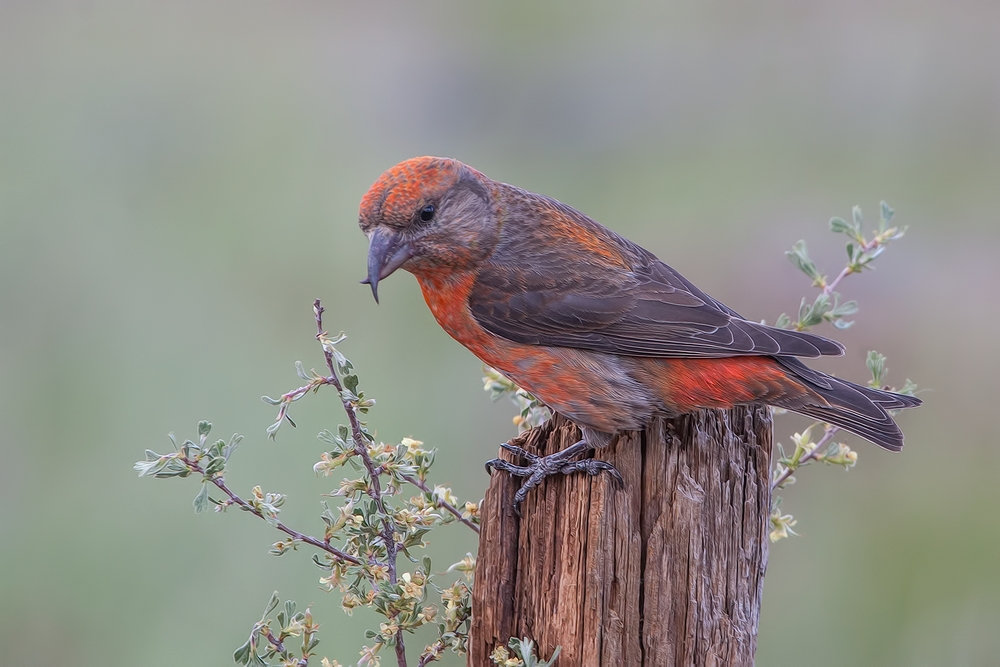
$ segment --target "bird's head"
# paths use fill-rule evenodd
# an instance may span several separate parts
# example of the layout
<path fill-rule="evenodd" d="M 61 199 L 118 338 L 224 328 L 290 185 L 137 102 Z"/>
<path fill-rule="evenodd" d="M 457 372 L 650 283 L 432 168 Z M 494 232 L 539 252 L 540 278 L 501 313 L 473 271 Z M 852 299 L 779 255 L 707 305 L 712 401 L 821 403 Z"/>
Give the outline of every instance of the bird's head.
<path fill-rule="evenodd" d="M 374 298 L 378 301 L 377 287 L 379 282 L 401 267 L 417 275 L 441 271 L 454 271 L 470 268 L 490 254 L 499 239 L 499 222 L 491 191 L 491 181 L 481 173 L 451 158 L 419 157 L 404 161 L 384 173 L 372 186 L 362 200 L 358 224 L 369 239 L 368 276 L 363 282 L 370 284 Z"/>

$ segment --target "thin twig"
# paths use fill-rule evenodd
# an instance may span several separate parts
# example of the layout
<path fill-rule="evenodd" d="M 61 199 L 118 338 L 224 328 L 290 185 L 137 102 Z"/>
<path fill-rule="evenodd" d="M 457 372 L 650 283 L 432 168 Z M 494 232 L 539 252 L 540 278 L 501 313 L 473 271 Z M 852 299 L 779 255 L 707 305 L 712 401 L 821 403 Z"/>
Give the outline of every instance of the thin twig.
<path fill-rule="evenodd" d="M 847 276 L 855 272 L 851 265 L 847 265 L 841 271 L 835 279 L 823 288 L 822 292 L 826 295 L 830 295 L 839 283 Z M 880 244 L 877 235 L 872 240 L 861 244 L 861 252 L 869 252 Z"/>
<path fill-rule="evenodd" d="M 417 667 L 425 667 L 429 662 L 440 660 L 439 656 L 429 652 L 425 652 L 418 660 Z M 441 644 L 440 640 L 438 640 L 437 644 Z M 443 645 L 441 648 L 443 649 Z"/>
<path fill-rule="evenodd" d="M 783 473 L 776 479 L 772 482 L 771 489 L 772 492 L 778 488 L 800 467 L 809 461 L 814 459 L 820 454 L 821 448 L 825 447 L 833 437 L 841 428 L 833 426 L 826 430 L 826 431 L 821 439 L 816 444 L 814 448 L 800 458 L 797 464 L 793 467 L 787 467 Z"/>
<path fill-rule="evenodd" d="M 850 266 L 845 266 L 845 267 L 832 282 L 825 286 L 822 291 L 824 295 L 830 295 L 835 287 L 848 275 L 854 272 Z M 864 250 L 866 251 L 869 249 L 866 244 Z"/>
<path fill-rule="evenodd" d="M 432 497 L 437 505 L 444 508 L 457 518 L 457 520 L 466 525 L 478 534 L 480 534 L 480 528 L 476 525 L 464 517 L 458 509 L 437 495 L 421 480 L 413 476 L 403 474 L 402 478 L 415 486 Z"/>
<path fill-rule="evenodd" d="M 398 550 L 395 525 L 385 506 L 382 494 L 378 470 L 367 450 L 367 440 L 363 433 L 355 411 L 349 400 L 344 398 L 342 385 L 336 371 L 332 351 L 323 345 L 324 356 L 330 373 L 329 381 L 336 389 L 348 418 L 356 453 L 362 460 L 368 473 L 371 484 L 368 494 L 374 501 L 383 518 L 383 539 L 385 544 L 390 583 L 395 585 L 397 581 L 396 559 Z M 408 667 L 401 628 L 395 634 L 395 650 L 398 667 Z M 318 298 L 314 302 L 314 311 L 317 328 L 316 339 L 322 343 L 326 334 L 322 324 L 322 314 L 324 310 Z"/>
<path fill-rule="evenodd" d="M 269 628 L 264 628 L 263 633 L 267 639 L 278 652 L 283 655 L 286 651 L 284 646 L 282 642 L 277 638 L 272 633 Z"/>
<path fill-rule="evenodd" d="M 318 387 L 324 384 L 332 384 L 330 378 L 322 377 L 317 377 L 308 384 L 286 393 L 281 396 L 280 406 L 278 415 L 275 421 L 280 423 L 283 419 L 287 419 L 294 427 L 296 425 L 287 414 L 290 404 L 310 391 L 317 390 Z"/>
<path fill-rule="evenodd" d="M 290 536 L 295 540 L 308 544 L 325 552 L 340 560 L 356 565 L 361 565 L 362 561 L 314 537 L 303 534 L 288 527 L 280 522 L 276 522 L 275 526 L 278 530 Z M 214 484 L 217 488 L 229 497 L 230 501 L 245 510 L 266 521 L 264 514 L 252 506 L 228 488 L 222 477 L 212 477 L 208 480 Z M 181 457 L 181 461 L 194 472 L 204 475 L 205 471 L 199 464 L 185 457 Z"/>

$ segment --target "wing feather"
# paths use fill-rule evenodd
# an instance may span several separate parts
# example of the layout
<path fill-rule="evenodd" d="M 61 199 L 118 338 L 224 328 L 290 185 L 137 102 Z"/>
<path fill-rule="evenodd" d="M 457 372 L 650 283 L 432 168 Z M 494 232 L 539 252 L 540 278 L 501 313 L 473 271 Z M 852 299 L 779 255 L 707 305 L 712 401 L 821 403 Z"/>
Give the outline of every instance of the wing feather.
<path fill-rule="evenodd" d="M 673 271 L 657 260 L 662 268 L 655 278 L 608 266 L 588 266 L 554 280 L 549 276 L 515 266 L 491 263 L 480 271 L 469 297 L 469 308 L 480 325 L 494 334 L 520 343 L 577 348 L 633 356 L 676 357 L 724 357 L 740 355 L 782 355 L 808 357 L 843 354 L 840 344 L 810 333 L 781 330 L 747 320 L 705 295 L 692 293 L 685 285 L 667 282 Z"/>

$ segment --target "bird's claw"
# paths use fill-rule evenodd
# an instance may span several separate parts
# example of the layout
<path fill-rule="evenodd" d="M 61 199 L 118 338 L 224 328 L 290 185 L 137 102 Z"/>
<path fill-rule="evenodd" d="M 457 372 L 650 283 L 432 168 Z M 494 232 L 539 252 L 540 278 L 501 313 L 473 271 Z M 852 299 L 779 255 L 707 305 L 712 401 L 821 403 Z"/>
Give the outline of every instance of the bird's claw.
<path fill-rule="evenodd" d="M 527 461 L 528 465 L 520 466 L 500 458 L 491 459 L 485 463 L 486 471 L 492 475 L 495 470 L 502 471 L 517 477 L 527 478 L 515 494 L 513 501 L 513 509 L 517 515 L 521 516 L 520 507 L 530 490 L 536 487 L 547 477 L 558 474 L 571 474 L 577 472 L 584 472 L 592 476 L 605 472 L 609 473 L 618 488 L 624 487 L 624 480 L 614 465 L 608 462 L 591 458 L 576 460 L 568 460 L 589 448 L 584 440 L 566 449 L 548 456 L 539 456 L 528 452 L 522 448 L 506 443 L 500 444 L 503 449 Z"/>
<path fill-rule="evenodd" d="M 514 455 L 514 456 L 522 458 L 526 460 L 530 463 L 536 463 L 541 457 L 537 456 L 518 446 L 507 443 L 501 443 L 500 447 Z"/>
<path fill-rule="evenodd" d="M 510 474 L 521 477 L 527 477 L 531 475 L 530 467 L 528 468 L 517 466 L 501 458 L 494 458 L 485 463 L 486 470 L 491 476 L 495 470 L 501 470 Z M 541 457 L 531 453 L 520 447 L 506 443 L 501 443 L 500 447 L 517 457 L 527 460 L 531 464 L 537 463 Z"/>
<path fill-rule="evenodd" d="M 528 476 L 532 473 L 529 468 L 518 466 L 500 458 L 494 458 L 485 463 L 486 470 L 491 476 L 495 470 L 500 470 L 515 476 L 524 477 Z"/>

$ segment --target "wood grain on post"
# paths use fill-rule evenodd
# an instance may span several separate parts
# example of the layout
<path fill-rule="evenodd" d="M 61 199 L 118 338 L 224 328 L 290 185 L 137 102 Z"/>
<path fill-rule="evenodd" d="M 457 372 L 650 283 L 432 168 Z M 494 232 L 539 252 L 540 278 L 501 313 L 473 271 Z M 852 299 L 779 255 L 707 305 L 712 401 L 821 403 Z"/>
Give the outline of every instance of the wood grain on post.
<path fill-rule="evenodd" d="M 610 447 L 596 452 L 597 457 L 613 463 L 625 479 L 625 488 L 618 488 L 606 474 L 594 478 L 584 474 L 550 478 L 527 496 L 521 519 L 512 512 L 512 499 L 522 480 L 500 473 L 493 475 L 482 506 L 482 528 L 473 596 L 473 622 L 468 665 L 491 667 L 490 652 L 513 636 L 535 639 L 544 658 L 561 646 L 558 666 L 753 666 L 762 589 L 766 565 L 770 488 L 771 417 L 768 408 L 740 407 L 729 410 L 710 410 L 652 423 L 645 431 L 622 434 Z M 557 415 L 543 426 L 523 434 L 515 443 L 539 455 L 551 454 L 579 440 L 580 432 L 571 422 Z"/>

